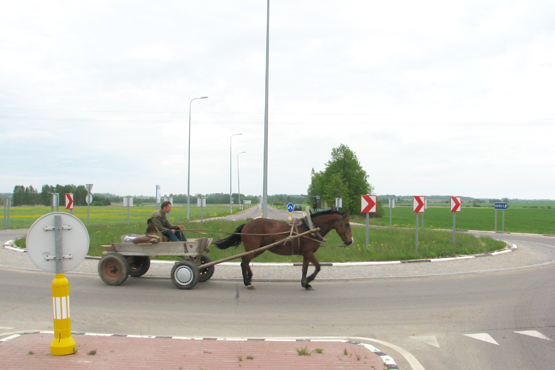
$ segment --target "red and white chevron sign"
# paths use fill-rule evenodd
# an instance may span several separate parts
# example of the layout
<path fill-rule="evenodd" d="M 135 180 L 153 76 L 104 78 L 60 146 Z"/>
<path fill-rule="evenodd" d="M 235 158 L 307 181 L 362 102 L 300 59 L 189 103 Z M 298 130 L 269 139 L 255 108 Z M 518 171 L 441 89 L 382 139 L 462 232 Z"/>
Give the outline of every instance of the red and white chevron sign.
<path fill-rule="evenodd" d="M 65 201 L 66 209 L 73 209 L 74 207 L 73 208 L 74 203 L 73 198 L 73 193 L 65 193 Z"/>
<path fill-rule="evenodd" d="M 377 211 L 377 196 L 375 195 L 361 195 L 361 213 L 376 213 Z"/>
<path fill-rule="evenodd" d="M 462 205 L 461 198 L 462 197 L 451 197 L 451 212 L 460 212 L 462 208 L 461 203 Z"/>
<path fill-rule="evenodd" d="M 413 205 L 413 213 L 424 213 L 425 211 L 425 196 L 414 196 Z"/>

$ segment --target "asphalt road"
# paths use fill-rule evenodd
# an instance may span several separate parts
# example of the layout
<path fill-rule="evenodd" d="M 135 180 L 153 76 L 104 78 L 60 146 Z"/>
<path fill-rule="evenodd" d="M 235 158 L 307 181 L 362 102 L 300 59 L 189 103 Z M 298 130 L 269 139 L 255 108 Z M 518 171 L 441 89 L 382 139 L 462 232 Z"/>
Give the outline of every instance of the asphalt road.
<path fill-rule="evenodd" d="M 393 357 L 401 369 L 550 369 L 555 362 L 555 264 L 545 266 L 477 274 L 436 277 L 377 279 L 362 281 L 318 282 L 316 291 L 309 292 L 292 283 L 258 282 L 254 291 L 244 289 L 241 283 L 218 280 L 203 283 L 199 289 L 183 291 L 174 288 L 167 278 L 130 279 L 120 287 L 106 286 L 96 275 L 70 275 L 73 331 L 85 332 L 196 337 L 328 337 L 351 338 L 376 345 Z M 53 274 L 0 269 L 0 336 L 10 331 L 52 330 L 50 282 Z M 555 248 L 555 238 L 528 235 L 498 234 L 506 241 L 531 248 Z"/>

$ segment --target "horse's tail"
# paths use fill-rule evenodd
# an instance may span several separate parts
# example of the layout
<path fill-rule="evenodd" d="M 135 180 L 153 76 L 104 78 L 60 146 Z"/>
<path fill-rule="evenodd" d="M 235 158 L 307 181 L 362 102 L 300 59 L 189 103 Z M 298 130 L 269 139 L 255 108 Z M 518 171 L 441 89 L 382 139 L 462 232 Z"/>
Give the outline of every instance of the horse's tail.
<path fill-rule="evenodd" d="M 241 239 L 241 232 L 243 228 L 246 224 L 243 224 L 238 227 L 232 235 L 226 238 L 217 241 L 213 243 L 219 248 L 222 249 L 226 249 L 233 246 L 238 247 L 242 240 Z"/>

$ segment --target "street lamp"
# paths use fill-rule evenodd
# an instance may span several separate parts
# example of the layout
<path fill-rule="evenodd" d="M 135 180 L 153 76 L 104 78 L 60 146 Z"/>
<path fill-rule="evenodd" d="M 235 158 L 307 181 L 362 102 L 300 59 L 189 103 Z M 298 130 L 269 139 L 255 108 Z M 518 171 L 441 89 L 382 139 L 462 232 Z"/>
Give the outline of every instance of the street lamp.
<path fill-rule="evenodd" d="M 235 135 L 236 136 L 242 135 L 242 133 L 238 133 L 238 134 L 231 135 L 230 140 L 230 215 L 232 212 L 232 139 Z"/>
<path fill-rule="evenodd" d="M 268 185 L 268 122 L 269 100 L 269 41 L 270 19 L 270 0 L 267 0 L 267 16 L 266 39 L 266 53 L 265 76 L 265 99 L 264 122 L 264 150 L 263 173 L 263 183 L 262 206 L 262 217 L 267 219 Z"/>
<path fill-rule="evenodd" d="M 240 201 L 240 181 L 239 164 L 239 155 L 242 154 L 246 153 L 246 151 L 244 151 L 237 154 L 237 163 L 238 181 L 238 202 L 240 211 L 242 209 Z"/>
<path fill-rule="evenodd" d="M 187 220 L 191 219 L 190 218 L 190 159 L 191 137 L 191 105 L 194 100 L 201 99 L 207 99 L 208 97 L 209 96 L 204 96 L 202 97 L 194 98 L 190 101 L 189 114 L 189 127 L 188 148 L 188 181 L 187 202 Z"/>

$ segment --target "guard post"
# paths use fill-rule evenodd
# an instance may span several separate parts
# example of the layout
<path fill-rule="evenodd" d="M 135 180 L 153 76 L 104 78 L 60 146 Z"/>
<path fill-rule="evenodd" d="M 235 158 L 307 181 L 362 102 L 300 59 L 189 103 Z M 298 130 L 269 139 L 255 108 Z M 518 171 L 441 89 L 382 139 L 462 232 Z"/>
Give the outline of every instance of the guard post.
<path fill-rule="evenodd" d="M 419 219 L 419 213 L 424 213 L 425 211 L 426 197 L 424 196 L 414 196 L 413 199 L 413 213 L 416 213 L 416 225 L 415 230 L 416 228 L 415 239 L 415 249 L 417 253 L 418 251 L 418 231 L 419 227 L 418 223 Z"/>
<path fill-rule="evenodd" d="M 451 197 L 451 208 L 450 210 L 453 214 L 453 244 L 456 244 L 456 213 L 461 211 L 462 197 L 458 197 L 454 196 L 456 197 Z"/>
<path fill-rule="evenodd" d="M 50 345 L 52 355 L 68 355 L 76 352 L 76 344 L 71 335 L 71 322 L 69 288 L 69 283 L 65 276 L 65 272 L 73 269 L 78 266 L 85 257 L 89 248 L 89 237 L 87 229 L 79 219 L 72 215 L 65 213 L 50 213 L 38 219 L 28 231 L 26 241 L 26 245 L 29 257 L 36 266 L 45 271 L 55 273 L 55 277 L 52 283 L 52 306 L 54 329 L 54 338 Z"/>
<path fill-rule="evenodd" d="M 378 200 L 376 195 L 361 195 L 361 213 L 366 213 L 366 248 L 368 248 L 369 242 L 369 213 L 377 213 L 377 204 Z"/>

